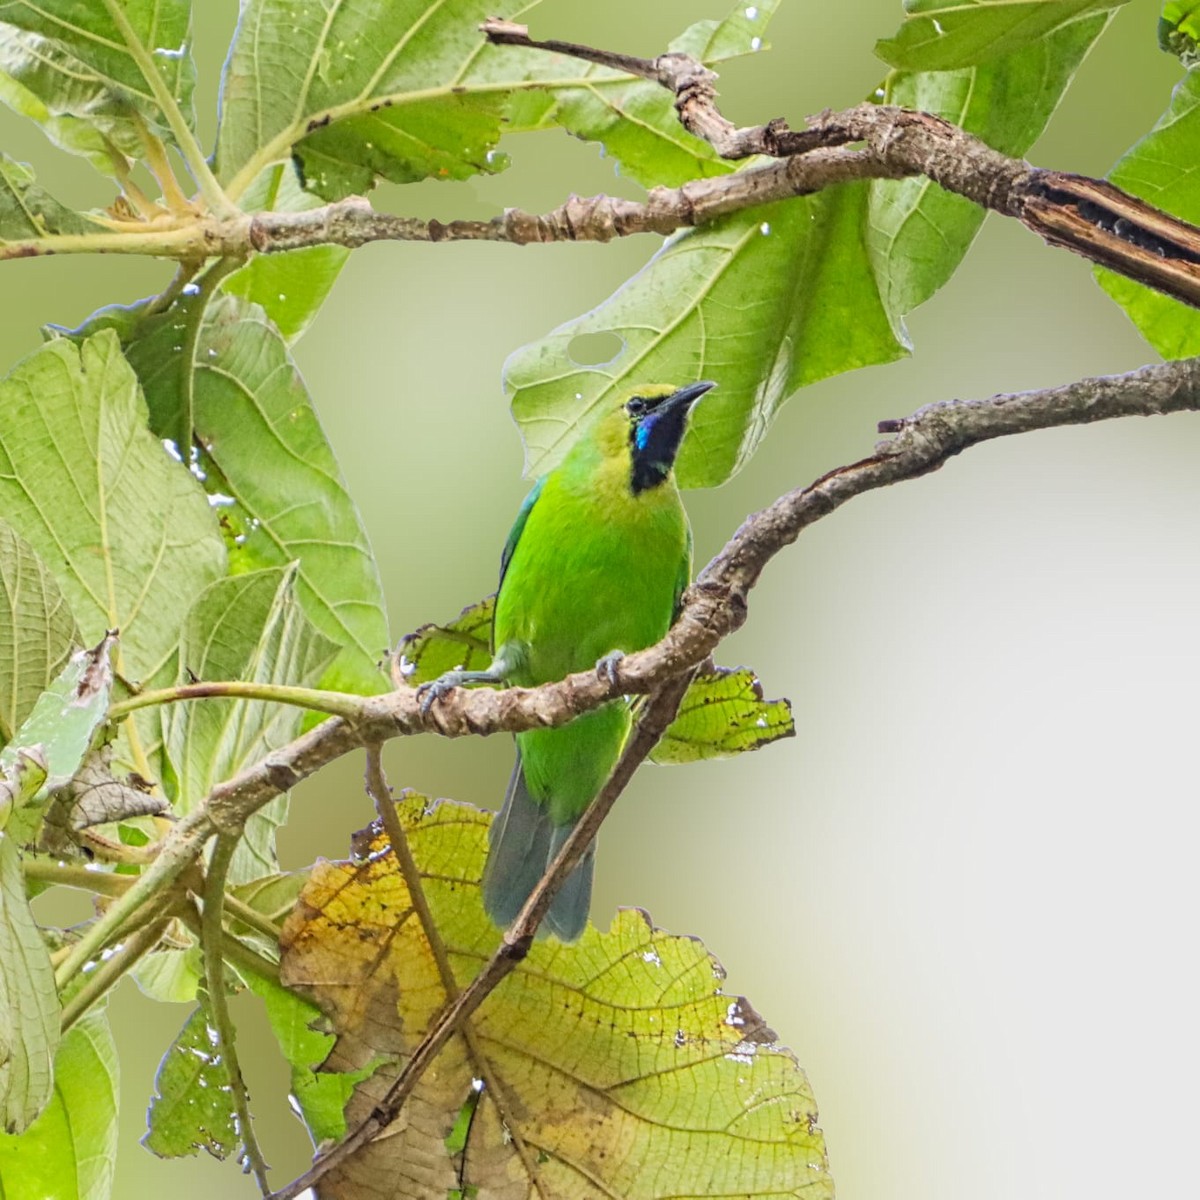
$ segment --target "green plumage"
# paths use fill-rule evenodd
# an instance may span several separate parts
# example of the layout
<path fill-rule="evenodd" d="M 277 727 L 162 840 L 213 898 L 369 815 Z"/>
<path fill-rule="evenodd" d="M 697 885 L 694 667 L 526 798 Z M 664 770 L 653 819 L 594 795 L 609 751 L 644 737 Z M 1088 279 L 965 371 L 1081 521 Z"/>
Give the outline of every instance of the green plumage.
<path fill-rule="evenodd" d="M 713 385 L 700 384 L 679 390 L 655 385 L 635 388 L 608 404 L 583 432 L 561 465 L 537 483 L 521 509 L 504 552 L 494 620 L 492 669 L 476 676 L 447 675 L 445 684 L 500 677 L 510 685 L 535 686 L 589 668 L 616 652 L 629 653 L 652 645 L 666 634 L 691 574 L 691 532 L 671 470 L 692 403 Z M 562 727 L 517 734 L 518 760 L 503 808 L 492 827 L 491 850 L 483 881 L 484 905 L 500 925 L 510 924 L 574 825 L 611 773 L 630 730 L 629 705 L 617 700 Z M 545 923 L 550 930 L 567 941 L 578 937 L 586 924 L 591 886 L 591 851 L 556 896 Z"/>

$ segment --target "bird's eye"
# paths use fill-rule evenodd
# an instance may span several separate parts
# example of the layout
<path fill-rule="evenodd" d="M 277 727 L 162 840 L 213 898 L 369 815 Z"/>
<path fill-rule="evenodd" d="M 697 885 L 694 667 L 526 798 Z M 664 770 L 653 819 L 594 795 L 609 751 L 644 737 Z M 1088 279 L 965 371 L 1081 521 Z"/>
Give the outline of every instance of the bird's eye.
<path fill-rule="evenodd" d="M 648 406 L 646 400 L 636 396 L 629 400 L 626 406 L 628 412 L 631 417 L 638 418 L 646 413 Z"/>

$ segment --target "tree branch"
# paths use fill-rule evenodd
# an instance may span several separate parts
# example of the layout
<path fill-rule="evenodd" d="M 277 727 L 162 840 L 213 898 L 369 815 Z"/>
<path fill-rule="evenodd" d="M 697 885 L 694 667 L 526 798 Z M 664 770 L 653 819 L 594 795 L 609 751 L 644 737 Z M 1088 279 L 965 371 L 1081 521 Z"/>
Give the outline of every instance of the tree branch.
<path fill-rule="evenodd" d="M 240 1159 L 245 1171 L 253 1173 L 263 1196 L 270 1192 L 266 1165 L 254 1127 L 247 1090 L 236 1046 L 236 1028 L 230 1014 L 226 995 L 224 908 L 225 894 L 230 867 L 239 842 L 239 832 L 223 833 L 216 838 L 204 885 L 201 936 L 205 982 L 210 1020 L 210 1033 L 216 1054 L 223 1059 L 228 1078 L 236 1129 L 242 1145 Z"/>
<path fill-rule="evenodd" d="M 882 423 L 880 432 L 891 435 L 867 458 L 836 469 L 746 519 L 721 552 L 704 569 L 685 595 L 679 619 L 660 643 L 621 660 L 616 683 L 589 671 L 531 689 L 454 690 L 423 713 L 413 688 L 404 688 L 381 696 L 357 698 L 357 715 L 328 720 L 214 789 L 202 804 L 177 823 L 161 843 L 154 861 L 84 934 L 57 969 L 58 979 L 67 980 L 151 908 L 171 902 L 170 887 L 191 867 L 215 832 L 239 830 L 255 811 L 338 757 L 366 745 L 396 737 L 431 732 L 451 737 L 509 732 L 560 725 L 622 694 L 651 694 L 674 680 L 676 686 L 745 620 L 749 593 L 771 559 L 809 527 L 858 495 L 934 471 L 957 454 L 981 442 L 1036 430 L 1128 416 L 1153 416 L 1200 409 L 1200 358 L 1144 367 L 1124 375 L 1086 379 L 1056 389 L 934 403 L 905 418 Z M 508 935 L 518 939 L 536 904 L 539 917 L 551 894 L 539 890 Z M 595 829 L 588 817 L 578 838 L 589 838 Z M 556 863 L 549 880 L 570 868 Z"/>
<path fill-rule="evenodd" d="M 883 423 L 879 432 L 893 435 L 864 460 L 837 468 L 746 519 L 721 552 L 701 572 L 684 597 L 679 618 L 661 643 L 623 658 L 615 684 L 589 670 L 540 687 L 493 690 L 454 689 L 423 713 L 412 688 L 359 699 L 357 717 L 329 720 L 216 788 L 203 807 L 214 826 L 236 828 L 260 807 L 339 756 L 369 743 L 429 732 L 454 737 L 510 732 L 561 725 L 617 696 L 651 693 L 703 662 L 745 620 L 749 593 L 770 560 L 808 527 L 860 494 L 935 471 L 956 454 L 982 442 L 1037 430 L 1129 416 L 1153 416 L 1200 409 L 1200 358 L 1144 367 L 1127 374 L 1086 379 L 1053 389 L 934 403 L 905 418 Z"/>
<path fill-rule="evenodd" d="M 511 209 L 488 221 L 423 219 L 376 212 L 365 198 L 355 197 L 303 212 L 267 212 L 224 219 L 206 217 L 149 230 L 58 235 L 0 243 L 0 260 L 53 254 L 128 253 L 196 261 L 212 255 L 240 259 L 252 253 L 279 253 L 325 243 L 354 249 L 375 241 L 496 241 L 518 245 L 567 241 L 601 241 L 650 232 L 662 236 L 683 228 L 703 226 L 732 212 L 816 192 L 843 182 L 924 175 L 948 191 L 1019 221 L 1045 240 L 1191 305 L 1200 307 L 1200 230 L 1098 179 L 1037 168 L 994 151 L 976 137 L 932 114 L 867 103 L 840 113 L 823 112 L 804 130 L 790 130 L 782 120 L 739 130 L 726 121 L 694 83 L 699 75 L 678 69 L 670 76 L 685 127 L 707 138 L 727 158 L 766 153 L 778 160 L 730 174 L 691 181 L 677 188 L 653 188 L 642 203 L 610 196 L 572 197 L 543 215 Z M 667 55 L 653 62 L 691 63 L 696 72 L 712 73 L 682 55 Z"/>
<path fill-rule="evenodd" d="M 453 1005 L 460 993 L 447 950 L 425 893 L 423 881 L 397 810 L 382 764 L 382 747 L 377 743 L 366 747 L 367 759 L 365 783 L 391 847 L 423 934 L 433 956 L 447 1004 Z M 512 1143 L 527 1175 L 544 1200 L 550 1200 L 541 1187 L 535 1156 L 526 1144 L 516 1123 L 505 1109 L 502 1090 L 482 1045 L 469 1021 L 462 1021 L 457 1029 L 467 1045 L 474 1071 L 478 1072 L 512 1139 Z M 326 1174 L 335 1164 L 325 1165 L 322 1159 L 320 1174 Z M 401 1106 L 397 1103 L 388 1123 L 398 1115 Z"/>
<path fill-rule="evenodd" d="M 865 142 L 861 154 L 874 156 L 882 170 L 875 177 L 921 173 L 947 190 L 985 207 L 1017 219 L 1052 245 L 1060 246 L 1191 305 L 1200 307 L 1200 229 L 1146 204 L 1106 182 L 1082 176 L 1039 169 L 1003 155 L 938 116 L 888 106 L 864 104 L 841 113 L 824 112 L 804 130 L 794 131 L 780 118 L 755 127 L 737 128 L 720 113 L 716 103 L 716 74 L 688 55 L 672 52 L 649 61 L 564 42 L 536 42 L 522 25 L 494 18 L 480 26 L 490 42 L 562 54 L 613 67 L 651 80 L 673 93 L 680 122 L 693 135 L 711 144 L 724 159 L 737 160 L 758 154 L 785 160 L 802 159 L 822 149 Z"/>
<path fill-rule="evenodd" d="M 369 1117 L 314 1163 L 312 1168 L 265 1200 L 293 1200 L 371 1141 L 398 1117 L 408 1096 L 450 1038 L 460 1030 L 466 1035 L 468 1019 L 527 954 L 537 929 L 563 881 L 581 858 L 622 792 L 673 720 L 693 672 L 685 670 L 652 695 L 611 776 L 575 827 L 486 964 L 463 991 L 454 990 L 452 975 L 447 988 L 448 1002 L 409 1057 L 385 1095 Z M 378 763 L 378 746 L 368 751 L 377 757 L 369 761 L 368 774 L 377 805 L 386 789 Z M 407 842 L 392 809 L 392 822 L 386 822 L 395 852 L 407 855 Z M 415 873 L 415 862 L 408 867 Z"/>

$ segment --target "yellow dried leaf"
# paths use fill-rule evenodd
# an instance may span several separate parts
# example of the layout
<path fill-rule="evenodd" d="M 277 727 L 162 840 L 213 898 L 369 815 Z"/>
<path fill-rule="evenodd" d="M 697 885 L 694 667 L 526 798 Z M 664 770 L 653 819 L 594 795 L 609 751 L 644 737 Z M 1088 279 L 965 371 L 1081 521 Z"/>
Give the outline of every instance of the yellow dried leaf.
<path fill-rule="evenodd" d="M 491 1200 L 537 1197 L 673 1198 L 765 1195 L 825 1200 L 833 1194 L 815 1104 L 803 1071 L 746 1000 L 721 992 L 722 969 L 698 941 L 656 930 L 641 911 L 622 910 L 606 934 L 590 927 L 576 944 L 540 941 L 471 1018 L 471 1040 L 453 1038 L 421 1081 L 397 1122 L 322 1184 L 322 1196 L 350 1200 L 372 1197 L 445 1199 L 451 1192 Z M 397 1060 L 360 1084 L 346 1111 L 351 1129 L 371 1112 L 447 998 L 435 956 L 385 836 L 374 826 L 357 837 L 351 862 L 318 864 L 283 930 L 283 981 L 306 990 L 327 1013 L 339 1038 L 323 1069 L 347 1071 L 385 1054 Z M 408 794 L 398 805 L 441 947 L 458 989 L 474 977 L 498 943 L 499 933 L 483 912 L 479 890 L 490 815 L 470 807 Z M 481 1084 L 483 1092 L 473 1112 L 468 1106 Z"/>

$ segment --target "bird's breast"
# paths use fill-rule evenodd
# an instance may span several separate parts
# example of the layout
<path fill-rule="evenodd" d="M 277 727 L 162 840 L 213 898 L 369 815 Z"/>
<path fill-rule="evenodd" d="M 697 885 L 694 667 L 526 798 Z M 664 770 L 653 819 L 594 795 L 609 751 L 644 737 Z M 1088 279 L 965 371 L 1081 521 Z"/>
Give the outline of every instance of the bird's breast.
<path fill-rule="evenodd" d="M 675 487 L 669 486 L 633 498 L 627 488 L 573 487 L 549 477 L 510 560 L 497 602 L 494 633 L 496 646 L 517 643 L 521 647 L 526 677 L 512 680 L 529 686 L 588 668 L 612 650 L 634 651 L 659 641 L 671 623 L 680 570 L 686 554 L 687 521 Z"/>

